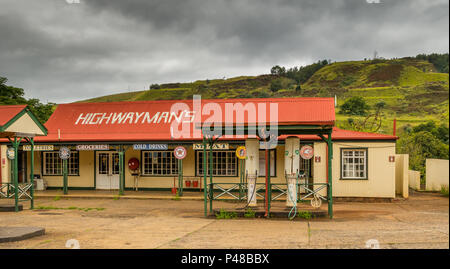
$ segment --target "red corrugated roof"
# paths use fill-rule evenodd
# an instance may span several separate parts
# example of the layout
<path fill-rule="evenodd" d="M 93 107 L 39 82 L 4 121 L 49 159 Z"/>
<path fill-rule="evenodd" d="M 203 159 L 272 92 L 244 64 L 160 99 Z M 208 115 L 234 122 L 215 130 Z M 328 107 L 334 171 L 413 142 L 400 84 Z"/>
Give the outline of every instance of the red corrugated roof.
<path fill-rule="evenodd" d="M 0 106 L 0 126 L 2 126 L 9 122 L 12 119 L 24 109 L 26 108 L 26 105 L 7 105 L 5 106 Z"/>
<path fill-rule="evenodd" d="M 80 103 L 59 105 L 45 125 L 48 130 L 48 136 L 38 138 L 35 140 L 41 142 L 74 141 L 142 141 L 171 140 L 171 121 L 190 122 L 193 114 L 195 120 L 200 113 L 195 114 L 192 100 L 165 100 L 163 101 L 117 102 L 105 103 Z M 225 99 L 201 100 L 203 112 L 201 122 L 212 122 L 226 124 L 232 123 L 237 125 L 254 123 L 258 119 L 267 122 L 273 122 L 276 114 L 274 106 L 278 106 L 278 125 L 334 125 L 335 121 L 334 98 L 270 98 L 266 99 L 258 98 L 256 99 Z M 230 113 L 229 108 L 234 106 L 241 103 L 244 108 L 257 108 L 253 119 L 248 113 L 244 113 L 244 118 L 238 118 L 238 113 Z M 217 107 L 223 112 L 213 118 L 210 110 Z M 172 114 L 171 109 L 174 104 L 180 105 L 181 110 Z M 191 135 L 187 138 L 182 138 L 179 140 L 192 140 L 193 122 L 191 128 Z M 262 112 L 262 107 L 266 107 L 266 113 Z M 167 118 L 162 116 L 167 114 Z"/>
<path fill-rule="evenodd" d="M 375 133 L 362 132 L 347 130 L 340 129 L 336 127 L 333 127 L 332 140 L 395 140 L 399 137 L 392 135 L 390 135 Z M 316 135 L 295 135 L 302 140 L 321 140 L 321 138 Z M 288 135 L 281 135 L 278 140 L 284 140 Z"/>

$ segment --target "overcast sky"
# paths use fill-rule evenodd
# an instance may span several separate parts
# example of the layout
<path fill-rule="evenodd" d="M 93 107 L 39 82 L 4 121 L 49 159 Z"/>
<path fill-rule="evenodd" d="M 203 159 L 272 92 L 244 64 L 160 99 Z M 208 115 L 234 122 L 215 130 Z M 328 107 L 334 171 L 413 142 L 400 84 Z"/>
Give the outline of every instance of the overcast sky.
<path fill-rule="evenodd" d="M 421 53 L 448 52 L 449 42 L 449 0 L 288 0 L 284 1 L 232 0 L 80 0 L 78 5 L 76 0 L 0 0 L 0 76 L 9 78 L 8 84 L 25 89 L 26 96 L 57 103 L 70 102 L 114 93 L 147 89 L 151 83 L 188 82 L 197 80 L 269 73 L 271 67 L 277 64 L 289 67 L 308 64 L 323 59 L 330 59 L 334 61 L 355 60 L 373 57 L 374 51 L 384 58 L 411 56 Z"/>

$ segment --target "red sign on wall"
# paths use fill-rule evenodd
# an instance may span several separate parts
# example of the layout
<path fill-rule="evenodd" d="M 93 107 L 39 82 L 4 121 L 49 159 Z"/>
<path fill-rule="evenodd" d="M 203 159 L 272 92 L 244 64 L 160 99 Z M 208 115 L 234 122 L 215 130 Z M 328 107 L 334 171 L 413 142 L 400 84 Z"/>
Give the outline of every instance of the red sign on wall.
<path fill-rule="evenodd" d="M 389 162 L 395 162 L 395 156 L 389 156 Z"/>

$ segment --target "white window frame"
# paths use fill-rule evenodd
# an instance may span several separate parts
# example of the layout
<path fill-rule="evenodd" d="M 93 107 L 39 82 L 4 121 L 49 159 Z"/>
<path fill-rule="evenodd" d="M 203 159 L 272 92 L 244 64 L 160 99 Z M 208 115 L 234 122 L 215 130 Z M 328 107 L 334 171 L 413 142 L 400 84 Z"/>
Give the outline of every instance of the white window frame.
<path fill-rule="evenodd" d="M 59 156 L 59 151 L 44 151 L 42 157 L 42 172 L 43 176 L 63 176 L 63 160 Z M 68 176 L 79 176 L 80 172 L 79 156 L 79 151 L 71 151 L 71 155 L 67 162 L 68 172 Z M 52 163 L 51 166 L 52 166 L 50 174 L 47 165 L 47 157 L 48 153 L 52 155 L 51 159 Z"/>
<path fill-rule="evenodd" d="M 213 150 L 213 177 L 238 177 L 238 163 L 235 151 L 231 150 Z M 200 155 L 203 155 L 203 150 L 197 150 L 196 153 L 196 176 L 203 176 L 203 169 L 200 168 L 203 166 L 203 160 L 200 160 Z M 206 155 L 206 164 L 209 172 L 209 150 L 207 150 Z M 216 161 L 219 157 L 221 159 L 225 158 L 225 163 Z M 216 156 L 219 155 L 223 155 L 224 152 L 226 156 Z M 222 171 L 222 173 L 218 173 L 218 171 Z"/>
<path fill-rule="evenodd" d="M 175 157 L 172 150 L 163 151 L 142 151 L 142 155 L 141 159 L 142 161 L 141 176 L 173 176 L 178 175 L 178 161 Z M 159 154 L 168 154 L 165 156 L 153 156 Z M 150 169 L 146 166 L 151 166 L 151 169 Z"/>
<path fill-rule="evenodd" d="M 358 180 L 368 180 L 368 148 L 341 148 L 341 179 Z"/>

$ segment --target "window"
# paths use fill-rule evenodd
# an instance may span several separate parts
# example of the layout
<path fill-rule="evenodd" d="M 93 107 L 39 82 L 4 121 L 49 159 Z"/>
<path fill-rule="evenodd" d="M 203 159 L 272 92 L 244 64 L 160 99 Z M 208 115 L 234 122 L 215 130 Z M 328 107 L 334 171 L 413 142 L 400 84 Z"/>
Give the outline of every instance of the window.
<path fill-rule="evenodd" d="M 367 149 L 341 149 L 341 179 L 367 179 Z"/>
<path fill-rule="evenodd" d="M 265 177 L 266 166 L 265 165 L 265 150 L 260 150 L 259 153 L 259 169 L 258 176 L 263 177 Z M 275 166 L 275 150 L 271 150 L 269 151 L 270 161 L 270 175 L 271 177 L 275 177 Z"/>
<path fill-rule="evenodd" d="M 237 158 L 235 155 L 235 151 L 212 151 L 213 159 L 213 176 L 237 176 Z M 203 151 L 196 151 L 196 172 L 198 176 L 203 175 Z M 209 151 L 207 151 L 207 158 L 206 160 L 208 169 L 209 171 L 209 165 L 208 161 Z"/>
<path fill-rule="evenodd" d="M 177 175 L 178 173 L 178 159 L 174 158 L 173 151 L 143 151 L 143 157 L 142 155 L 143 165 L 142 171 L 143 175 L 160 175 L 164 176 Z"/>
<path fill-rule="evenodd" d="M 59 158 L 59 154 L 58 150 L 53 152 L 43 152 L 43 175 L 54 176 L 61 176 L 63 173 L 63 160 Z M 79 175 L 79 151 L 72 151 L 69 159 L 68 160 L 68 175 Z"/>

